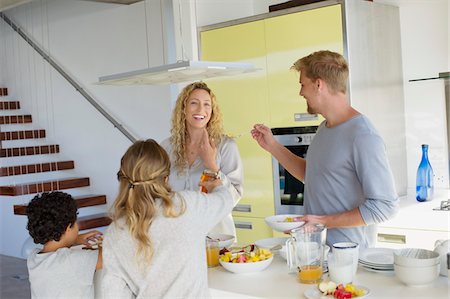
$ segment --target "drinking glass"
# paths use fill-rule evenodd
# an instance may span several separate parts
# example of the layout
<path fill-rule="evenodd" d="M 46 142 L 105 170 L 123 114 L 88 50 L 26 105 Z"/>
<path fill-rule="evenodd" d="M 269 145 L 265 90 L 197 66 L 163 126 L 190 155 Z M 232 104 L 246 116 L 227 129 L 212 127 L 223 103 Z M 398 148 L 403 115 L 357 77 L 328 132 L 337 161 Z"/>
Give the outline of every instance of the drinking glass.
<path fill-rule="evenodd" d="M 345 284 L 352 283 L 354 275 L 353 274 L 353 257 L 350 253 L 342 252 L 336 253 L 331 251 L 328 255 L 328 259 L 327 261 L 330 280 L 334 281 L 337 285 L 341 283 L 345 285 Z"/>
<path fill-rule="evenodd" d="M 206 246 L 207 266 L 210 267 L 215 267 L 219 265 L 219 251 L 220 253 L 219 241 L 217 240 L 206 239 Z"/>
<path fill-rule="evenodd" d="M 343 253 L 347 253 L 351 255 L 352 255 L 353 259 L 352 265 L 353 269 L 353 275 L 356 275 L 358 265 L 359 255 L 359 244 L 354 242 L 337 242 L 339 243 L 334 243 L 332 246 L 332 251 L 337 254 Z"/>

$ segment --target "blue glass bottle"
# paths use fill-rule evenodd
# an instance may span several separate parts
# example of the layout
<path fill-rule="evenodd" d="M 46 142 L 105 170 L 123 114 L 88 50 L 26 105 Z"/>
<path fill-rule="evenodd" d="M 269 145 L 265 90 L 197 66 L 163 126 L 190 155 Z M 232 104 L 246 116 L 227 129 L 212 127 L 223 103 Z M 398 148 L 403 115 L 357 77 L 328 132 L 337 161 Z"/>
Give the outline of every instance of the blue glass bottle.
<path fill-rule="evenodd" d="M 416 186 L 416 197 L 417 201 L 421 202 L 431 200 L 433 196 L 434 188 L 434 174 L 430 163 L 428 159 L 428 145 L 423 143 L 422 148 L 422 158 L 417 171 Z"/>

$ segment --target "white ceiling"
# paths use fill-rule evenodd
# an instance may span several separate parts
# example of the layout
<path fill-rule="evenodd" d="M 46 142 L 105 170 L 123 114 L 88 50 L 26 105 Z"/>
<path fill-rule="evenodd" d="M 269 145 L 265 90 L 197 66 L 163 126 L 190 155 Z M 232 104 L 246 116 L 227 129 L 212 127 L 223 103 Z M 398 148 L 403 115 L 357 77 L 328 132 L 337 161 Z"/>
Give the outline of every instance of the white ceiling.
<path fill-rule="evenodd" d="M 23 4 L 33 1 L 31 0 L 0 0 L 0 12 L 17 6 Z M 130 4 L 142 1 L 144 0 L 86 0 L 88 1 L 101 2 L 119 4 Z"/>

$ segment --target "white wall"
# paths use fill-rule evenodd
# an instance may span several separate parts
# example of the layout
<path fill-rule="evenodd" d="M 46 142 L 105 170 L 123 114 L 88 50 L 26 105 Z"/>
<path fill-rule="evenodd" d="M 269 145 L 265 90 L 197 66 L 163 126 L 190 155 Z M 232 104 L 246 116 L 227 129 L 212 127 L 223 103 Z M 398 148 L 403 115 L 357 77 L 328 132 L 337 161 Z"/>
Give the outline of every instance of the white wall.
<path fill-rule="evenodd" d="M 160 0 L 153 0 L 126 6 L 83 1 L 38 0 L 5 12 L 6 14 L 33 36 L 49 53 L 58 62 L 112 115 L 137 138 L 153 138 L 159 141 L 168 136 L 170 119 L 171 99 L 177 93 L 167 86 L 144 86 L 118 87 L 94 85 L 99 76 L 162 64 L 164 59 L 163 51 Z M 62 158 L 75 159 L 76 170 L 69 172 L 71 176 L 90 176 L 91 187 L 77 192 L 87 194 L 106 194 L 109 205 L 113 202 L 117 190 L 116 177 L 121 157 L 131 142 L 118 131 L 58 74 L 54 71 L 20 38 L 0 20 L 1 78 L 4 85 L 9 88 L 11 97 L 20 100 L 23 110 L 33 115 L 33 127 L 46 129 L 48 134 L 47 142 L 60 144 Z M 25 229 L 26 217 L 12 215 L 12 204 L 27 202 L 32 196 L 23 196 L 18 198 L 2 197 L 0 201 L 1 227 L 0 253 L 15 256 L 20 255 L 20 249 L 28 234 Z M 21 177 L 0 179 L 3 185 L 8 180 L 12 184 L 28 179 Z M 1 160 L 2 165 L 9 163 L 19 165 L 30 159 L 22 157 L 10 162 Z M 100 212 L 98 208 L 80 209 L 80 215 Z M 45 174 L 50 177 L 64 174 Z M 146 25 L 145 10 L 148 16 Z M 146 41 L 148 36 L 149 48 Z"/>
<path fill-rule="evenodd" d="M 449 188 L 448 149 L 446 131 L 445 100 L 444 80 L 438 80 L 415 82 L 409 82 L 409 80 L 423 78 L 437 77 L 439 72 L 449 71 L 450 67 L 449 24 L 449 0 L 376 0 L 376 2 L 398 6 L 400 11 L 402 49 L 405 101 L 408 178 L 408 186 L 412 189 L 415 185 L 416 171 L 421 158 L 421 150 L 420 145 L 424 143 L 430 146 L 429 152 L 430 162 L 434 170 L 436 188 Z"/>

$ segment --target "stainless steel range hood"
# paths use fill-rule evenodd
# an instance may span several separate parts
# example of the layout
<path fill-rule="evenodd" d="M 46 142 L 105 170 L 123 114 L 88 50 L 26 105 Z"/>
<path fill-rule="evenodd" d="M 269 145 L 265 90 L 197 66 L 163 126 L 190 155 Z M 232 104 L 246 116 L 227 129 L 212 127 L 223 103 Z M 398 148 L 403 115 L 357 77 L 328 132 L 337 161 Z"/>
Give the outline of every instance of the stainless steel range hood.
<path fill-rule="evenodd" d="M 0 12 L 6 10 L 10 9 L 17 6 L 33 1 L 31 0 L 0 0 Z"/>
<path fill-rule="evenodd" d="M 253 72 L 259 70 L 249 63 L 227 62 L 201 61 L 184 60 L 176 63 L 163 65 L 149 68 L 110 75 L 100 77 L 98 84 L 107 85 L 159 85 L 177 83 L 200 80 L 214 77 L 225 76 L 229 76 Z"/>

